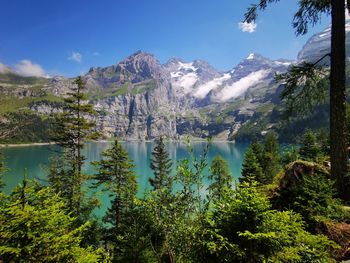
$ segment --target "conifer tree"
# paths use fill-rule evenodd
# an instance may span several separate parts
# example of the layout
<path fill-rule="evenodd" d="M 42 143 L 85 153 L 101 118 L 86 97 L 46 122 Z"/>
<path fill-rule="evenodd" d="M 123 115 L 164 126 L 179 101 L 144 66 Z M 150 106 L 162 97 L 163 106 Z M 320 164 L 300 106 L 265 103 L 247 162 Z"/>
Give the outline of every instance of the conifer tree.
<path fill-rule="evenodd" d="M 209 216 L 205 217 L 206 222 L 198 227 L 194 227 L 192 231 L 194 237 L 191 243 L 191 248 L 188 253 L 191 258 L 190 262 L 287 262 L 335 262 L 329 250 L 337 247 L 336 243 L 321 235 L 313 235 L 305 230 L 305 224 L 300 215 L 288 210 L 280 211 L 272 209 L 267 195 L 257 188 L 256 182 L 240 184 L 235 190 L 231 189 L 224 194 L 222 202 L 215 203 L 208 212 Z"/>
<path fill-rule="evenodd" d="M 150 167 L 153 171 L 154 175 L 154 178 L 150 178 L 149 181 L 154 190 L 165 189 L 167 189 L 171 191 L 172 185 L 172 180 L 170 176 L 172 165 L 172 161 L 170 160 L 168 152 L 166 151 L 164 142 L 162 137 L 160 137 L 158 142 L 156 146 L 152 152 L 152 157 L 150 165 Z"/>
<path fill-rule="evenodd" d="M 246 152 L 244 158 L 242 167 L 241 178 L 239 178 L 240 183 L 241 182 L 249 182 L 256 181 L 260 183 L 263 183 L 263 171 L 255 154 L 251 147 L 249 147 Z"/>
<path fill-rule="evenodd" d="M 232 177 L 230 173 L 227 161 L 223 159 L 220 155 L 217 155 L 213 160 L 210 169 L 210 174 L 208 177 L 211 182 L 212 182 L 208 188 L 210 196 L 210 197 L 214 199 L 214 200 L 221 201 L 222 197 L 226 188 L 231 188 L 232 181 Z"/>
<path fill-rule="evenodd" d="M 70 92 L 67 93 L 68 97 L 64 98 L 63 112 L 56 114 L 54 124 L 54 134 L 52 138 L 57 144 L 63 148 L 65 161 L 62 165 L 57 167 L 59 170 L 51 169 L 49 180 L 53 186 L 56 192 L 67 193 L 68 210 L 73 212 L 76 217 L 81 213 L 81 207 L 84 197 L 82 187 L 87 178 L 82 172 L 82 167 L 85 160 L 82 150 L 84 143 L 87 139 L 96 139 L 98 134 L 94 131 L 95 126 L 95 122 L 87 118 L 96 114 L 92 105 L 86 102 L 87 98 L 83 92 L 86 87 L 82 78 L 78 77 L 74 82 Z"/>
<path fill-rule="evenodd" d="M 42 187 L 38 183 L 29 181 L 25 179 L 21 185 L 15 189 L 11 195 L 7 197 L 5 202 L 0 209 L 0 262 L 53 262 L 99 262 L 100 256 L 93 249 L 80 247 L 82 236 L 89 226 L 88 222 L 82 225 L 78 228 L 74 227 L 75 218 L 71 217 L 64 209 L 65 205 L 63 200 L 59 195 L 54 193 L 50 187 Z"/>
<path fill-rule="evenodd" d="M 258 160 L 259 164 L 262 165 L 264 161 L 264 145 L 255 137 L 254 136 L 250 145 L 255 155 Z"/>
<path fill-rule="evenodd" d="M 4 184 L 2 176 L 4 171 L 6 170 L 4 162 L 4 158 L 2 153 L 0 153 L 0 190 L 6 185 Z"/>
<path fill-rule="evenodd" d="M 271 183 L 274 177 L 277 173 L 280 166 L 280 158 L 279 147 L 277 139 L 275 133 L 270 132 L 266 134 L 264 146 L 263 149 L 263 159 L 261 164 L 262 170 L 263 168 L 264 177 L 262 183 L 267 184 Z"/>
<path fill-rule="evenodd" d="M 134 166 L 126 151 L 116 139 L 113 146 L 102 153 L 102 160 L 93 163 L 98 169 L 98 173 L 93 176 L 95 187 L 102 186 L 103 191 L 107 191 L 112 199 L 111 207 L 107 211 L 103 219 L 104 222 L 112 227 L 106 231 L 107 234 L 106 239 L 110 241 L 114 244 L 114 258 L 121 257 L 125 247 L 132 245 L 127 243 L 127 236 L 131 233 L 127 233 L 130 224 L 134 223 L 132 219 L 134 212 L 135 205 L 134 200 L 136 196 L 137 188 L 136 178 L 133 170 Z"/>
<path fill-rule="evenodd" d="M 316 135 L 312 130 L 308 129 L 307 129 L 303 135 L 301 141 L 300 155 L 303 160 L 312 161 L 316 161 L 321 152 L 321 148 L 318 144 Z"/>
<path fill-rule="evenodd" d="M 330 56 L 331 60 L 330 71 L 330 146 L 331 174 L 336 181 L 336 186 L 340 197 L 344 200 L 350 201 L 350 190 L 349 192 L 350 181 L 348 175 L 347 139 L 346 122 L 346 53 L 345 44 L 346 40 L 345 27 L 345 12 L 350 12 L 350 0 L 304 0 L 299 2 L 299 7 L 294 16 L 293 23 L 297 35 L 305 35 L 308 31 L 309 25 L 315 25 L 321 18 L 323 14 L 331 14 L 331 52 L 326 54 L 317 61 L 304 62 L 300 65 L 292 66 L 288 72 L 281 75 L 278 79 L 286 82 L 286 88 L 281 95 L 290 105 L 305 106 L 312 106 L 321 100 L 317 95 L 327 91 L 324 84 L 327 77 L 323 77 L 325 72 L 319 64 L 325 57 Z M 255 22 L 257 18 L 257 11 L 266 9 L 268 4 L 279 2 L 279 0 L 259 0 L 257 4 L 252 4 L 245 15 L 245 22 Z"/>
<path fill-rule="evenodd" d="M 296 160 L 300 159 L 300 156 L 299 149 L 293 146 L 284 151 L 282 158 L 281 156 L 281 162 L 284 166 L 296 161 Z"/>

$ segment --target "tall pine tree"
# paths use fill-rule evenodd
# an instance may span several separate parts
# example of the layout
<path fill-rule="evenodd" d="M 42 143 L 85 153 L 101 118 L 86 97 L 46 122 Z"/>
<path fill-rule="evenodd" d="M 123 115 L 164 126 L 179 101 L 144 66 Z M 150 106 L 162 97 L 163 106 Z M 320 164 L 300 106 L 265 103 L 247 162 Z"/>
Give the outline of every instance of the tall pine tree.
<path fill-rule="evenodd" d="M 91 117 L 96 114 L 93 108 L 92 104 L 87 103 L 87 98 L 83 91 L 86 87 L 82 78 L 78 76 L 64 100 L 63 112 L 56 114 L 54 122 L 54 133 L 52 138 L 57 144 L 63 148 L 65 161 L 54 169 L 53 165 L 50 170 L 49 181 L 56 192 L 66 193 L 68 205 L 68 210 L 72 212 L 76 216 L 80 216 L 84 195 L 82 189 L 83 184 L 86 182 L 87 178 L 82 172 L 82 168 L 85 158 L 82 152 L 83 145 L 87 139 L 94 139 L 98 135 L 95 131 L 95 122 L 91 120 Z"/>
<path fill-rule="evenodd" d="M 345 12 L 350 12 L 350 0 L 304 0 L 299 2 L 299 8 L 294 16 L 293 26 L 296 30 L 296 35 L 303 35 L 307 33 L 309 25 L 315 25 L 321 19 L 321 15 L 331 13 L 331 54 L 325 54 L 320 60 L 329 55 L 331 59 L 330 76 L 330 144 L 331 174 L 335 180 L 339 195 L 344 200 L 350 201 L 350 190 L 349 192 L 350 181 L 348 175 L 347 137 L 346 124 L 346 78 L 345 25 Z M 313 83 L 313 79 L 319 79 L 323 72 L 319 69 L 318 61 L 307 63 L 290 67 L 290 71 L 280 78 L 286 82 L 286 88 L 284 92 L 286 100 L 291 104 L 306 105 L 312 105 L 315 101 L 315 93 L 322 93 L 324 89 L 324 85 L 317 85 L 323 81 L 316 81 L 315 88 L 308 84 Z M 266 9 L 269 3 L 279 2 L 279 0 L 259 0 L 259 4 L 254 4 L 250 7 L 245 15 L 245 22 L 255 22 L 257 18 L 257 11 Z"/>
<path fill-rule="evenodd" d="M 171 190 L 172 184 L 172 179 L 170 176 L 171 171 L 172 167 L 172 162 L 167 151 L 166 151 L 164 142 L 162 137 L 160 137 L 155 148 L 153 149 L 152 153 L 152 157 L 150 165 L 150 168 L 153 170 L 154 178 L 150 178 L 149 181 L 154 190 L 166 189 Z"/>
<path fill-rule="evenodd" d="M 133 245 L 128 243 L 128 230 L 131 224 L 134 223 L 132 219 L 134 212 L 135 205 L 134 200 L 136 196 L 137 188 L 137 184 L 135 174 L 133 170 L 134 166 L 126 151 L 116 139 L 113 146 L 102 153 L 102 160 L 93 163 L 98 169 L 98 173 L 93 176 L 95 187 L 102 186 L 103 191 L 107 191 L 112 198 L 111 206 L 107 211 L 103 219 L 103 221 L 111 227 L 106 230 L 106 239 L 114 244 L 114 258 L 123 258 L 123 252 L 127 247 Z"/>
<path fill-rule="evenodd" d="M 253 151 L 260 164 L 261 166 L 264 160 L 264 145 L 255 137 L 254 137 L 251 142 L 250 147 Z"/>

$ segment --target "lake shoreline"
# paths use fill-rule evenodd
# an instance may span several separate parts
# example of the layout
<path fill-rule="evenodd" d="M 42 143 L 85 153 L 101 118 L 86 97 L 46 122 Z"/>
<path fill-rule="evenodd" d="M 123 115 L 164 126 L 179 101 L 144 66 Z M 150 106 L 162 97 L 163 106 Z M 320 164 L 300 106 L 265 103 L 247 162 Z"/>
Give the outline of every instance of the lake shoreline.
<path fill-rule="evenodd" d="M 44 142 L 42 143 L 27 143 L 11 144 L 0 144 L 0 148 L 15 147 L 21 147 L 36 146 L 53 145 L 57 143 L 51 142 Z"/>
<path fill-rule="evenodd" d="M 0 144 L 0 148 L 20 147 L 40 146 L 50 145 L 54 145 L 57 143 L 53 142 L 42 142 L 40 143 L 17 143 L 19 144 L 14 143 L 4 144 Z M 148 143 L 150 142 L 154 142 L 154 140 L 135 140 L 129 139 L 131 140 L 118 140 L 121 142 L 144 142 Z M 222 143 L 235 143 L 235 141 L 224 140 L 220 139 L 214 140 L 216 139 L 213 139 L 209 142 Z M 207 140 L 205 139 L 196 138 L 192 138 L 189 142 L 207 142 Z M 167 140 L 164 142 L 184 143 L 187 141 L 184 139 L 182 140 Z M 103 142 L 105 143 L 114 141 L 114 139 L 109 139 L 105 140 L 101 140 L 93 141 L 94 142 Z"/>

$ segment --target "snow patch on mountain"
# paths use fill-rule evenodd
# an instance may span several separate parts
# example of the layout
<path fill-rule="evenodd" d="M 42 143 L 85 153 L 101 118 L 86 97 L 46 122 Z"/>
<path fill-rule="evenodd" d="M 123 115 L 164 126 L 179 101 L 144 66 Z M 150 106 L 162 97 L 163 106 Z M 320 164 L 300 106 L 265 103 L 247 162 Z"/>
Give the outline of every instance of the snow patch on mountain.
<path fill-rule="evenodd" d="M 330 25 L 322 31 L 313 35 L 306 43 L 301 50 L 298 55 L 298 61 L 304 61 L 315 62 L 326 54 L 330 53 L 331 43 L 331 25 Z M 345 26 L 346 34 L 346 45 L 349 46 L 350 44 L 350 16 L 346 13 L 346 22 Z M 329 58 L 322 60 L 322 64 L 329 64 Z M 347 50 L 346 56 L 349 57 L 350 55 L 350 50 Z"/>
<path fill-rule="evenodd" d="M 245 59 L 250 60 L 255 58 L 255 54 L 254 53 L 250 53 L 248 57 Z"/>
<path fill-rule="evenodd" d="M 195 71 L 198 69 L 193 66 L 193 62 L 189 63 L 187 63 L 179 62 L 179 65 L 178 70 L 184 70 Z"/>

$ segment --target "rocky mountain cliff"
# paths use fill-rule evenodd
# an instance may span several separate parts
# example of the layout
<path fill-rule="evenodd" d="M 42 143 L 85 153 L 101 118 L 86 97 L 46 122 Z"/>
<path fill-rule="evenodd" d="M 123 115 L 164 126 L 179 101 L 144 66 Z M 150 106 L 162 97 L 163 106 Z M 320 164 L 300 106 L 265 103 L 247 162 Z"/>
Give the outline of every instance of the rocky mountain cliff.
<path fill-rule="evenodd" d="M 114 136 L 125 139 L 145 140 L 163 136 L 176 139 L 189 134 L 199 137 L 213 136 L 225 140 L 233 137 L 241 125 L 248 121 L 258 108 L 265 108 L 271 110 L 270 104 L 278 88 L 273 80 L 275 72 L 282 72 L 286 71 L 291 62 L 283 60 L 272 61 L 257 54 L 251 54 L 237 66 L 228 72 L 220 72 L 204 61 L 198 60 L 191 62 L 186 62 L 180 59 L 172 59 L 163 65 L 151 54 L 138 51 L 115 65 L 103 68 L 92 67 L 88 73 L 83 76 L 90 101 L 98 112 L 97 125 L 106 138 Z M 61 77 L 46 79 L 27 78 L 18 76 L 19 80 L 29 82 L 21 87 L 13 78 L 17 76 L 11 72 L 2 75 L 0 91 L 9 98 L 24 96 L 31 102 L 25 106 L 34 111 L 43 114 L 49 114 L 60 109 L 59 101 L 69 90 L 73 83 L 72 79 Z M 31 92 L 24 93 L 23 89 Z"/>
<path fill-rule="evenodd" d="M 285 72 L 291 64 L 295 62 L 282 59 L 276 60 L 271 60 L 260 55 L 252 53 L 231 70 L 226 72 L 220 72 L 206 62 L 201 60 L 189 62 L 174 57 L 164 64 L 160 63 L 154 55 L 139 51 L 110 67 L 93 67 L 82 77 L 86 83 L 88 96 L 98 113 L 96 120 L 98 128 L 106 137 L 115 136 L 124 139 L 146 140 L 155 138 L 161 135 L 177 140 L 183 136 L 190 135 L 203 138 L 209 136 L 224 140 L 233 139 L 244 129 L 258 127 L 263 134 L 277 124 L 274 119 L 276 107 L 280 102 L 279 97 L 282 87 L 275 83 L 274 78 L 275 73 Z M 5 71 L 0 72 L 0 103 L 0 114 L 26 109 L 45 115 L 59 110 L 61 98 L 66 95 L 74 80 L 62 77 L 44 78 L 23 77 L 15 74 L 7 66 Z M 329 28 L 312 37 L 306 44 L 298 56 L 298 60 L 313 60 L 328 50 L 330 42 Z M 7 121 L 3 116 L 2 121 Z"/>

